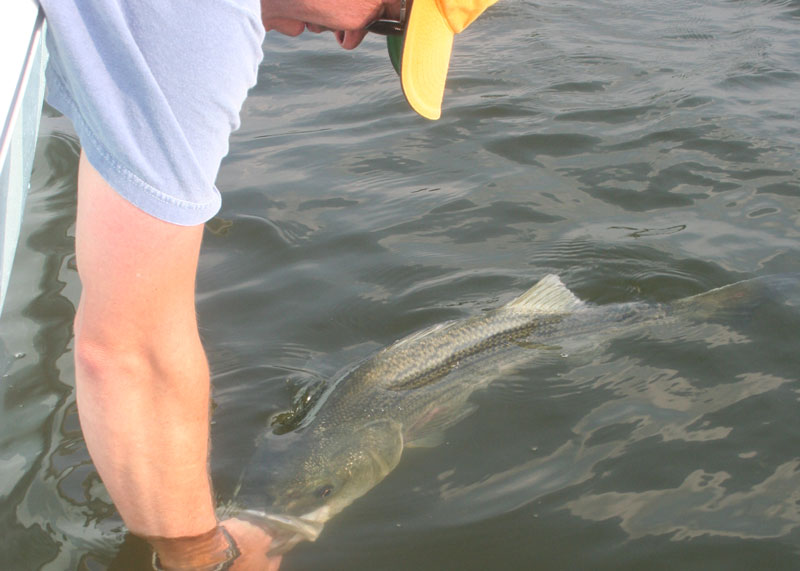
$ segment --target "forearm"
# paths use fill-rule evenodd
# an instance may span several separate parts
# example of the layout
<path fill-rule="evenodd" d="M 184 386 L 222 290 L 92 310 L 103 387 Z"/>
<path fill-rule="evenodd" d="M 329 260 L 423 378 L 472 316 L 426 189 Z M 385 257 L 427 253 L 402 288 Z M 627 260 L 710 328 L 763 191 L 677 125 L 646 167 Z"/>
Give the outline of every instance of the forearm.
<path fill-rule="evenodd" d="M 166 223 L 143 213 L 117 195 L 82 156 L 79 174 L 76 249 L 82 292 L 75 323 L 76 392 L 82 428 L 92 459 L 129 530 L 148 539 L 157 552 L 164 568 L 212 568 L 235 557 L 228 540 L 217 526 L 208 471 L 209 437 L 209 369 L 199 337 L 194 304 L 195 276 L 203 229 L 202 225 L 183 227 Z M 238 520 L 226 520 L 225 527 L 241 551 L 230 571 L 277 569 L 280 559 L 266 558 L 271 539 L 265 531 Z"/>
<path fill-rule="evenodd" d="M 203 226 L 183 227 L 167 224 L 146 215 L 119 197 L 82 156 L 79 175 L 76 244 L 78 268 L 83 288 L 75 323 L 76 391 L 81 424 L 90 454 L 113 500 L 130 530 L 140 535 L 168 537 L 196 535 L 208 531 L 216 524 L 208 473 L 209 387 L 208 368 L 198 334 L 194 303 L 195 276 Z"/>
<path fill-rule="evenodd" d="M 133 343 L 127 346 L 90 338 L 91 332 L 81 333 L 82 306 L 76 321 L 76 385 L 79 414 L 85 439 L 95 465 L 116 506 L 130 530 L 139 535 L 169 537 L 189 536 L 206 532 L 215 525 L 213 497 L 208 475 L 209 383 L 206 361 L 196 333 L 189 340 L 179 335 L 158 341 L 160 346 Z"/>

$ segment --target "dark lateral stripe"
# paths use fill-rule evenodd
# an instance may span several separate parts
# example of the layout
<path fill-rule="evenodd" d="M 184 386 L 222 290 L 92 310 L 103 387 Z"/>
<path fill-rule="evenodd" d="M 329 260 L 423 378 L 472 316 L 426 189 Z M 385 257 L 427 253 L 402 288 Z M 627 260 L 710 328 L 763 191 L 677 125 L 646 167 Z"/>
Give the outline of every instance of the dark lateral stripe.
<path fill-rule="evenodd" d="M 441 363 L 436 365 L 406 379 L 387 386 L 387 390 L 400 391 L 417 389 L 436 382 L 448 374 L 463 361 L 480 354 L 514 344 L 518 344 L 529 337 L 537 330 L 542 331 L 558 324 L 564 319 L 565 315 L 548 315 L 548 316 L 510 329 L 499 332 L 484 339 L 473 345 L 451 355 Z"/>

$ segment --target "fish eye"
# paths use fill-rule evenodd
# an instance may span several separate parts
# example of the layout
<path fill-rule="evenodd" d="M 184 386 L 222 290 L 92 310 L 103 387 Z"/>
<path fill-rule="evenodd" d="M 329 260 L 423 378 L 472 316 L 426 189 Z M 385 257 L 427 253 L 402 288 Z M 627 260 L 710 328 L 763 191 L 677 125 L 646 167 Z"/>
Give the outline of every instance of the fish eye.
<path fill-rule="evenodd" d="M 333 490 L 333 486 L 331 485 L 325 485 L 316 490 L 316 495 L 321 498 L 325 498 L 331 494 Z"/>

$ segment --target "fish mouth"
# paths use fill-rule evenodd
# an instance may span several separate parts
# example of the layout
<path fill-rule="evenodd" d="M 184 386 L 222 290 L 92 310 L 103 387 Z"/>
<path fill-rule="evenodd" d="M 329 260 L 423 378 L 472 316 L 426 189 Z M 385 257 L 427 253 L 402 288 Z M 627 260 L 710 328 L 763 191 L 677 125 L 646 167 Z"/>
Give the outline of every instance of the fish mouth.
<path fill-rule="evenodd" d="M 325 523 L 330 516 L 328 507 L 324 506 L 301 516 L 294 516 L 283 514 L 276 514 L 250 509 L 244 510 L 237 516 L 267 530 L 273 539 L 269 552 L 272 555 L 279 555 L 287 552 L 298 543 L 305 540 L 313 542 L 318 538 L 321 533 Z"/>

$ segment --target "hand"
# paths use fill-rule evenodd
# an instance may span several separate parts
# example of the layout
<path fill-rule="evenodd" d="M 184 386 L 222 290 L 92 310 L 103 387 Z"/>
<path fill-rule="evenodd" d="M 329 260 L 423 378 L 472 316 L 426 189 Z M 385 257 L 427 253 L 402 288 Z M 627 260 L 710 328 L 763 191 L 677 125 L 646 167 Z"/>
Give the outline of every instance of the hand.
<path fill-rule="evenodd" d="M 266 31 L 273 30 L 285 35 L 295 37 L 307 30 L 317 34 L 329 31 L 333 32 L 336 39 L 340 46 L 348 50 L 356 48 L 362 41 L 368 32 L 363 29 L 349 30 L 336 30 L 320 25 L 308 23 L 298 20 L 283 18 L 262 19 Z"/>
<path fill-rule="evenodd" d="M 273 539 L 262 529 L 245 521 L 233 518 L 223 521 L 220 525 L 224 526 L 236 543 L 241 554 L 234 562 L 230 571 L 277 571 L 281 561 L 281 557 L 266 557 Z"/>
<path fill-rule="evenodd" d="M 262 22 L 266 31 L 274 30 L 289 36 L 297 36 L 307 29 L 312 32 L 333 31 L 340 46 L 346 49 L 352 49 L 358 46 L 367 34 L 365 27 L 377 18 L 398 18 L 401 10 L 401 0 L 261 0 L 261 12 Z"/>

